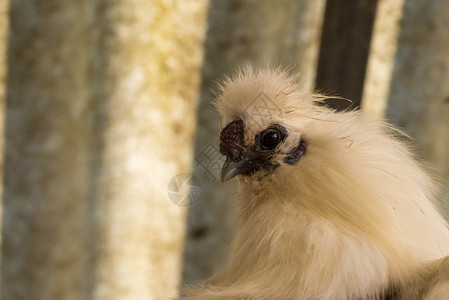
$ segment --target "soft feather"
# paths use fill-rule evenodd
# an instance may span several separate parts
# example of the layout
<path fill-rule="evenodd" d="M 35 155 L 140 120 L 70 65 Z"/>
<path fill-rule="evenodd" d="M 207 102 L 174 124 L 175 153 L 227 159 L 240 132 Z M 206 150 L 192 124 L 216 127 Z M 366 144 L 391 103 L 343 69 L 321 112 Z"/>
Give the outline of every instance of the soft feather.
<path fill-rule="evenodd" d="M 279 167 L 270 173 L 261 171 L 249 176 L 239 175 L 240 207 L 240 224 L 231 248 L 229 263 L 218 273 L 195 289 L 187 290 L 190 299 L 379 299 L 391 290 L 399 295 L 410 286 L 431 278 L 426 268 L 436 260 L 449 254 L 449 229 L 436 204 L 438 190 L 431 178 L 410 152 L 409 147 L 400 139 L 392 126 L 368 118 L 358 111 L 337 112 L 322 105 L 323 95 L 299 93 L 295 77 L 279 69 L 254 69 L 246 67 L 241 71 L 222 83 L 215 105 L 222 116 L 223 126 L 238 118 L 245 123 L 245 145 L 254 145 L 255 134 L 273 124 L 280 124 L 288 130 L 288 136 L 278 150 L 285 152 L 301 139 L 306 142 L 307 150 L 303 157 L 293 165 L 282 164 L 280 155 Z M 256 103 L 260 96 L 266 97 L 275 108 L 260 122 L 254 119 L 259 112 Z M 422 292 L 417 291 L 413 297 L 420 299 Z"/>

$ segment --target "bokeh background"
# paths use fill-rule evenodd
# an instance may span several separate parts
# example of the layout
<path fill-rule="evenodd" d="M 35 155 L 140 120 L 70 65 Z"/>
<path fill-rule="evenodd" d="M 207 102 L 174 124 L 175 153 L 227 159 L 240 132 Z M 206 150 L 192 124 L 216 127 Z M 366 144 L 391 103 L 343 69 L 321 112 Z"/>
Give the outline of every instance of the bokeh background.
<path fill-rule="evenodd" d="M 449 2 L 445 0 L 422 1 L 418 0 L 183 0 L 0 0 L 0 124 L 2 193 L 1 278 L 1 299 L 169 299 L 180 295 L 179 286 L 196 283 L 208 277 L 224 264 L 237 222 L 236 185 L 233 181 L 222 186 L 218 179 L 221 157 L 218 152 L 219 117 L 210 105 L 216 83 L 244 62 L 260 65 L 287 66 L 300 73 L 303 92 L 316 89 L 354 101 L 329 100 L 329 105 L 342 110 L 350 104 L 375 118 L 385 118 L 404 129 L 413 139 L 417 153 L 439 179 L 446 195 L 449 189 Z M 443 208 L 449 210 L 448 201 L 442 201 Z M 193 180 L 182 182 L 193 173 Z"/>

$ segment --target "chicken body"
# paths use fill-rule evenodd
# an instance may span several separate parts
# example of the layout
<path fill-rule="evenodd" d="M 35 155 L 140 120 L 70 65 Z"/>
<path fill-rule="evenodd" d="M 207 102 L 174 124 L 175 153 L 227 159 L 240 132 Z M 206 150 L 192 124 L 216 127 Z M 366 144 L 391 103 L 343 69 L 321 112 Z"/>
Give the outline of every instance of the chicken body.
<path fill-rule="evenodd" d="M 324 97 L 316 94 L 303 95 L 298 93 L 295 78 L 282 71 L 266 69 L 255 70 L 248 67 L 224 82 L 215 103 L 222 117 L 223 126 L 220 149 L 227 157 L 223 172 L 224 181 L 236 176 L 239 182 L 240 204 L 240 221 L 238 231 L 232 245 L 229 263 L 218 273 L 195 289 L 188 290 L 189 299 L 308 299 L 445 299 L 433 296 L 427 284 L 439 285 L 439 295 L 449 292 L 449 280 L 440 282 L 449 272 L 449 265 L 444 257 L 449 254 L 449 231 L 446 223 L 436 207 L 437 189 L 432 180 L 410 153 L 406 145 L 397 138 L 391 126 L 366 118 L 359 112 L 336 112 L 320 104 Z M 441 266 L 446 266 L 441 275 L 437 275 Z"/>

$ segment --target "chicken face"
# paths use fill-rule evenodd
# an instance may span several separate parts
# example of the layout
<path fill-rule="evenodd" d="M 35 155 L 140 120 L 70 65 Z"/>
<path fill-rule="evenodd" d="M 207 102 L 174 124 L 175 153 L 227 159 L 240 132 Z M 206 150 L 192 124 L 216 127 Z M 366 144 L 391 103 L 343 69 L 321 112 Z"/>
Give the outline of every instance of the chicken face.
<path fill-rule="evenodd" d="M 221 132 L 220 137 L 220 152 L 227 157 L 222 169 L 222 182 L 225 182 L 240 174 L 244 176 L 250 176 L 257 173 L 261 173 L 265 175 L 271 174 L 274 170 L 282 164 L 293 164 L 301 158 L 305 151 L 305 143 L 301 138 L 296 146 L 285 152 L 285 147 L 281 147 L 288 137 L 288 132 L 286 128 L 280 124 L 272 124 L 265 129 L 257 133 L 253 138 L 249 139 L 255 141 L 250 145 L 246 145 L 244 141 L 245 131 L 245 122 L 239 119 L 231 122 L 226 125 Z"/>

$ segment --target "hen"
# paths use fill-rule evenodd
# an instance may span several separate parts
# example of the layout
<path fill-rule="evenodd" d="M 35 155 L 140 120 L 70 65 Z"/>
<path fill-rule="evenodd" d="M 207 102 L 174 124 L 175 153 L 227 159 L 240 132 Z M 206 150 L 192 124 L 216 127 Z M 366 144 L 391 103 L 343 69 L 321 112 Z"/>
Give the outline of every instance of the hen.
<path fill-rule="evenodd" d="M 195 289 L 187 290 L 188 299 L 397 299 L 449 299 L 449 253 L 449 231 L 446 223 L 436 206 L 438 190 L 431 178 L 415 159 L 392 126 L 368 118 L 358 111 L 337 112 L 323 105 L 324 95 L 299 93 L 295 77 L 282 70 L 263 69 L 255 70 L 247 67 L 222 83 L 215 105 L 222 117 L 223 128 L 220 135 L 220 150 L 226 157 L 222 175 L 223 182 L 238 177 L 240 200 L 240 224 L 231 248 L 229 263 L 219 272 Z"/>

